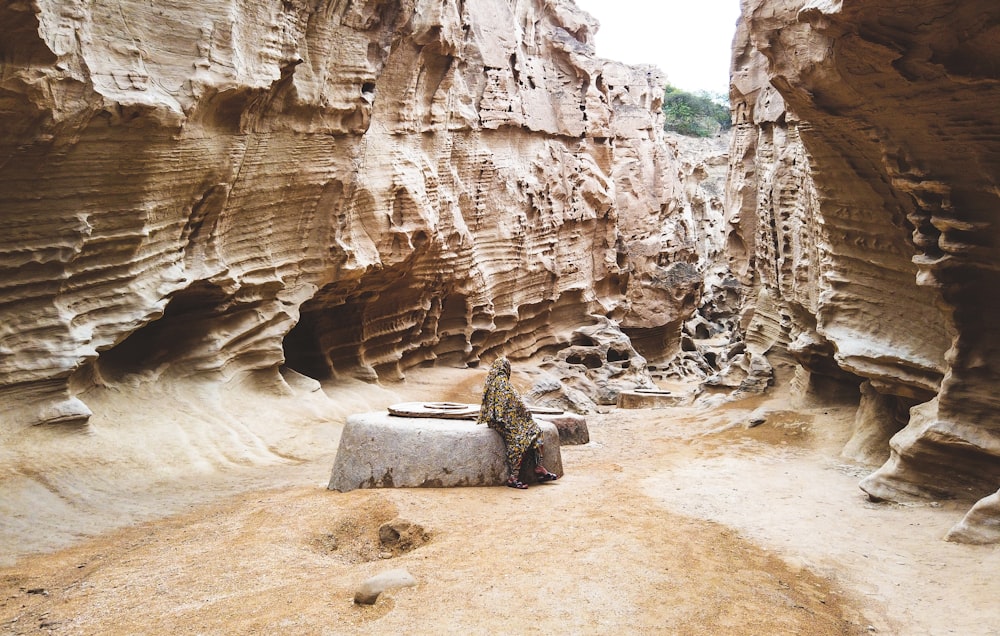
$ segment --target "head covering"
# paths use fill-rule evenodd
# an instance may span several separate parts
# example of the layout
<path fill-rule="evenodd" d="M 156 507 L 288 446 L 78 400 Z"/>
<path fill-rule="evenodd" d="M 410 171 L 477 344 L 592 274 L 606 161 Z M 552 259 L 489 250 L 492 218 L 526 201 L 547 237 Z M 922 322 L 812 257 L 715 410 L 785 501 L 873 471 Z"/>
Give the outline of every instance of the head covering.
<path fill-rule="evenodd" d="M 494 361 L 485 381 L 483 397 L 478 420 L 479 424 L 486 424 L 492 427 L 503 419 L 514 407 L 514 402 L 520 403 L 520 399 L 510 382 L 511 368 L 509 360 L 505 357 L 500 357 Z"/>

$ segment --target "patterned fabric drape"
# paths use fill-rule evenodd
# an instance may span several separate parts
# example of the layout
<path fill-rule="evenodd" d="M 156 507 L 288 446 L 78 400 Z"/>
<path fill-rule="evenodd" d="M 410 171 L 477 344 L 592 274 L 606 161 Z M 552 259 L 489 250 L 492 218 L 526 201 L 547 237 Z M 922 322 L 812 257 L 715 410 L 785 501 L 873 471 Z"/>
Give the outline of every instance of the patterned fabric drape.
<path fill-rule="evenodd" d="M 511 476 L 516 476 L 525 452 L 534 446 L 537 452 L 542 431 L 535 422 L 530 412 L 510 382 L 511 368 L 509 361 L 502 356 L 494 362 L 486 379 L 482 403 L 477 423 L 486 425 L 501 434 L 506 447 L 506 459 Z"/>

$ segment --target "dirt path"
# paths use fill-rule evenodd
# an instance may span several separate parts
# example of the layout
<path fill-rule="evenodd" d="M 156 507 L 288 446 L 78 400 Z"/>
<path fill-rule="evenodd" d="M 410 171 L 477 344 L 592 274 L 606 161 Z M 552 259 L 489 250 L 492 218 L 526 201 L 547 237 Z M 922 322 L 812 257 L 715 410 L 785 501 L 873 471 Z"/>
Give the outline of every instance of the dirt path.
<path fill-rule="evenodd" d="M 831 452 L 845 432 L 850 409 L 788 411 L 749 431 L 737 426 L 758 403 L 708 408 L 616 411 L 590 418 L 591 444 L 563 449 L 564 479 L 522 491 L 500 488 L 366 490 L 340 494 L 324 489 L 333 457 L 323 448 L 310 459 L 206 477 L 219 497 L 205 503 L 165 486 L 152 489 L 176 510 L 170 517 L 111 530 L 50 554 L 27 556 L 0 571 L 0 633 L 112 634 L 273 634 L 520 634 L 529 629 L 562 634 L 997 634 L 998 551 L 990 547 L 957 546 L 939 540 L 957 514 L 946 505 L 902 508 L 865 504 L 856 486 L 858 468 L 840 463 Z M 466 402 L 481 377 L 468 373 L 369 396 L 371 401 L 432 395 Z M 354 590 L 363 579 L 391 568 L 406 568 L 420 584 L 385 594 L 371 607 L 353 605 Z M 427 542 L 408 550 L 379 543 L 378 526 L 396 518 L 420 525 L 429 535 Z"/>

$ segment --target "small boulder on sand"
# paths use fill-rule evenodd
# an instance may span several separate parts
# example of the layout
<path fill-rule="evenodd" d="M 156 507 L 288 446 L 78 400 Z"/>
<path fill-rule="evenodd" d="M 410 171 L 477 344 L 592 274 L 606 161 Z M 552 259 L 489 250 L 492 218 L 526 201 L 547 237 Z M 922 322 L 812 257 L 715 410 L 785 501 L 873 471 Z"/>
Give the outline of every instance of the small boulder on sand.
<path fill-rule="evenodd" d="M 416 579 L 404 569 L 393 569 L 378 574 L 368 579 L 361 584 L 355 593 L 354 602 L 358 604 L 371 605 L 375 603 L 380 594 L 386 591 L 406 587 L 411 587 L 417 585 Z"/>

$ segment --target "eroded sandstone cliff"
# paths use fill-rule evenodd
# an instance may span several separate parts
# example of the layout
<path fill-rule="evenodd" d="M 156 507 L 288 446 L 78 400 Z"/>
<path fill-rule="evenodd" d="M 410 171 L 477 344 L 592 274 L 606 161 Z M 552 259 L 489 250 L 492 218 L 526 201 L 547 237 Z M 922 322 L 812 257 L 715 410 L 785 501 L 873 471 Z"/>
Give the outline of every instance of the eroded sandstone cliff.
<path fill-rule="evenodd" d="M 987 497 L 1000 484 L 1000 423 L 995 386 L 1000 373 L 996 355 L 1000 334 L 995 319 L 999 285 L 996 216 L 1000 195 L 1000 137 L 992 106 L 1000 101 L 1000 6 L 992 2 L 930 1 L 743 0 L 743 16 L 734 47 L 732 97 L 736 123 L 728 197 L 733 265 L 756 294 L 747 336 L 748 350 L 795 362 L 804 389 L 851 390 L 862 382 L 859 430 L 847 451 L 853 456 L 886 462 L 860 485 L 872 498 L 896 500 L 907 497 Z M 976 520 L 995 507 L 995 496 L 976 509 Z"/>
<path fill-rule="evenodd" d="M 393 378 L 430 361 L 475 365 L 484 353 L 535 354 L 570 344 L 572 328 L 606 317 L 638 338 L 647 359 L 664 359 L 677 349 L 681 323 L 699 302 L 701 249 L 690 207 L 682 204 L 675 157 L 661 139 L 662 78 L 656 69 L 631 67 L 595 58 L 591 40 L 597 24 L 567 0 L 508 3 L 483 0 L 292 0 L 173 2 L 37 0 L 2 3 L 0 16 L 0 415 L 6 432 L 39 423 L 84 424 L 92 412 L 78 396 L 90 386 L 132 387 L 161 378 L 198 376 L 217 382 L 248 374 L 280 385 L 283 366 L 316 378 Z M 632 369 L 633 382 L 642 382 L 645 369 Z"/>

